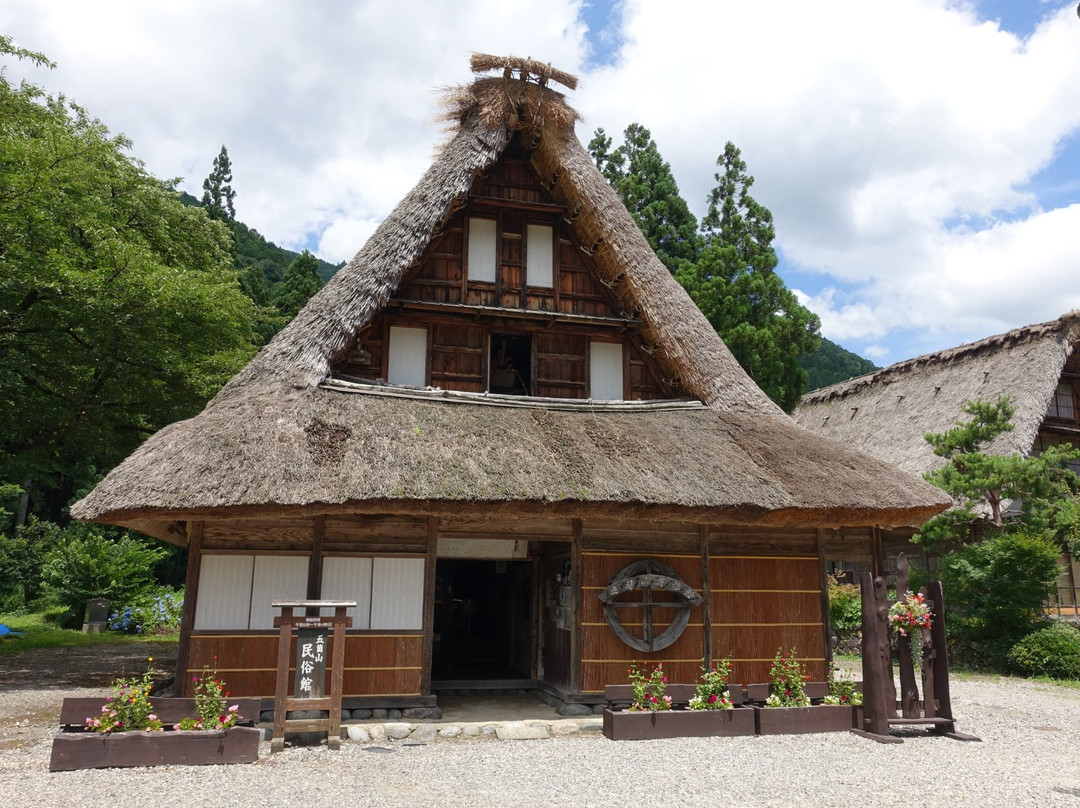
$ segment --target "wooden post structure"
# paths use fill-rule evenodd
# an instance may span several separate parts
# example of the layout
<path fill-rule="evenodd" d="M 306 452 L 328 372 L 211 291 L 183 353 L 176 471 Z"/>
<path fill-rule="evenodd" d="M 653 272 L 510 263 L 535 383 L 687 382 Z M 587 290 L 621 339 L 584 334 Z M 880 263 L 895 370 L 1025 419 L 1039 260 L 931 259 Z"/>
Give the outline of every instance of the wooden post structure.
<path fill-rule="evenodd" d="M 277 662 L 277 676 L 271 753 L 284 751 L 286 731 L 300 732 L 305 731 L 326 732 L 328 749 L 340 749 L 340 728 L 345 646 L 345 629 L 351 625 L 352 619 L 346 615 L 346 609 L 357 606 L 355 601 L 300 600 L 296 601 L 273 601 L 272 606 L 282 610 L 281 616 L 275 618 L 274 625 L 280 629 Z M 288 696 L 291 645 L 293 632 L 297 631 L 297 651 L 294 696 Z M 328 712 L 327 718 L 309 719 L 286 719 L 289 710 L 315 710 Z M 326 630 L 332 630 L 330 682 L 330 695 L 325 696 L 326 662 Z M 322 608 L 334 608 L 333 617 L 321 617 Z M 296 615 L 297 609 L 304 611 Z"/>
<path fill-rule="evenodd" d="M 899 641 L 902 703 L 903 715 L 896 715 L 896 693 L 892 670 L 888 619 L 889 603 L 883 577 L 872 578 L 870 573 L 861 573 L 860 580 L 862 595 L 863 666 L 863 726 L 852 732 L 880 742 L 897 743 L 903 739 L 889 735 L 889 726 L 927 725 L 933 733 L 957 740 L 980 740 L 976 737 L 956 731 L 950 702 L 942 588 L 940 582 L 933 581 L 923 590 L 932 612 L 931 629 L 921 631 L 920 646 L 922 652 L 923 698 L 920 702 L 909 645 L 902 636 Z M 905 597 L 909 580 L 909 564 L 901 553 L 897 560 L 899 598 Z"/>

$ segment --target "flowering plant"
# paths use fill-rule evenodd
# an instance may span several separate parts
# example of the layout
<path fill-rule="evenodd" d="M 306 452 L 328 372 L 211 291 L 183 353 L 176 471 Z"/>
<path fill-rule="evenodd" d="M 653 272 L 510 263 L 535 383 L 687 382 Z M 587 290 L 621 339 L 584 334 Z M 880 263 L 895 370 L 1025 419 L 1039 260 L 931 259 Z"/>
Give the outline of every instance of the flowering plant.
<path fill-rule="evenodd" d="M 804 684 L 809 678 L 805 673 L 803 666 L 796 658 L 794 648 L 785 653 L 781 647 L 777 653 L 771 666 L 769 676 L 771 691 L 766 703 L 767 707 L 807 706 L 811 703 L 804 691 Z"/>
<path fill-rule="evenodd" d="M 930 629 L 932 613 L 922 593 L 914 594 L 909 591 L 890 608 L 888 615 L 889 625 L 897 630 L 901 636 L 908 636 L 908 632 L 917 629 Z"/>
<path fill-rule="evenodd" d="M 823 702 L 827 705 L 842 706 L 859 706 L 863 704 L 863 694 L 855 689 L 855 682 L 852 675 L 844 672 L 833 662 L 830 665 L 828 681 L 829 691 Z"/>
<path fill-rule="evenodd" d="M 101 709 L 101 715 L 86 718 L 85 726 L 86 730 L 102 733 L 120 732 L 138 730 L 158 731 L 162 729 L 162 723 L 154 713 L 149 697 L 152 687 L 151 675 L 152 670 L 150 665 L 141 677 L 121 678 L 114 682 L 110 693 Z M 147 662 L 152 664 L 153 658 L 149 657 Z"/>
<path fill-rule="evenodd" d="M 177 730 L 198 730 L 215 731 L 226 730 L 236 725 L 242 718 L 238 711 L 238 705 L 226 706 L 226 698 L 231 695 L 225 688 L 225 684 L 218 676 L 216 670 L 212 672 L 205 666 L 201 675 L 191 677 L 194 684 L 194 698 L 198 718 L 186 717 L 173 727 Z"/>
<path fill-rule="evenodd" d="M 634 700 L 629 709 L 633 711 L 655 711 L 671 709 L 671 697 L 665 694 L 667 678 L 663 671 L 661 662 L 651 669 L 643 668 L 639 669 L 635 664 L 628 671 L 628 677 L 634 689 Z"/>
<path fill-rule="evenodd" d="M 728 689 L 728 680 L 731 670 L 731 659 L 726 659 L 702 669 L 701 682 L 697 685 L 695 693 L 688 704 L 690 710 L 705 710 L 732 709 L 733 705 L 730 699 Z"/>

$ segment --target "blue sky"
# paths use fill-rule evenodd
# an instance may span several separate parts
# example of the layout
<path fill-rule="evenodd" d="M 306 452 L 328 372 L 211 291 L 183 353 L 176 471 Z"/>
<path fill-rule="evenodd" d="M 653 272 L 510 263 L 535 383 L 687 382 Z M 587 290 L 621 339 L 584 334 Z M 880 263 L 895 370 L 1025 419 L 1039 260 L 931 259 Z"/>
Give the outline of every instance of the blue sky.
<path fill-rule="evenodd" d="M 1075 0 L 893 0 L 889 4 L 850 0 L 747 2 L 743 0 L 623 0 L 619 3 L 576 0 L 456 0 L 452 16 L 435 0 L 394 4 L 372 0 L 330 0 L 304 5 L 286 0 L 175 0 L 167 4 L 128 0 L 5 0 L 0 5 L 0 30 L 59 63 L 51 73 L 16 62 L 5 67 L 9 78 L 25 78 L 73 98 L 134 143 L 133 152 L 158 177 L 182 177 L 182 187 L 196 194 L 223 142 L 232 157 L 238 216 L 276 243 L 295 249 L 309 247 L 331 262 L 348 259 L 425 170 L 443 137 L 437 120 L 438 88 L 471 80 L 466 61 L 471 51 L 533 56 L 582 77 L 570 100 L 584 117 L 577 134 L 585 142 L 600 125 L 616 137 L 632 121 L 649 127 L 693 211 L 701 215 L 717 157 L 728 139 L 738 144 L 755 180 L 754 196 L 774 213 L 782 277 L 821 318 L 825 335 L 883 365 L 1080 309 L 1080 268 L 1076 248 L 1080 222 L 1080 27 Z"/>

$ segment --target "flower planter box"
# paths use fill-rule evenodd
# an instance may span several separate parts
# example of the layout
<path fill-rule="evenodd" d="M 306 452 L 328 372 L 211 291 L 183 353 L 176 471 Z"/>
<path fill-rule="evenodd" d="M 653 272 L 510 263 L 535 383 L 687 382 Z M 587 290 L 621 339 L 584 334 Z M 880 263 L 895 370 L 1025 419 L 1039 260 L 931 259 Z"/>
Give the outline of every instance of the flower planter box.
<path fill-rule="evenodd" d="M 859 708 L 846 705 L 814 705 L 802 707 L 754 707 L 756 734 L 763 735 L 788 734 L 804 734 L 841 731 L 847 731 L 859 727 Z"/>
<path fill-rule="evenodd" d="M 251 763 L 257 761 L 261 732 L 256 727 L 234 727 L 227 730 L 215 732 L 193 731 L 135 731 L 118 733 L 64 732 L 54 737 L 49 771 L 67 771 L 81 769 L 167 765 L 206 765 L 232 763 Z"/>
<path fill-rule="evenodd" d="M 84 731 L 85 718 L 97 714 L 103 702 L 100 698 L 64 699 L 60 720 L 62 731 L 54 737 L 49 771 L 67 771 L 80 769 L 166 765 L 206 765 L 230 763 L 251 763 L 257 761 L 261 732 L 256 726 L 236 726 L 224 731 L 137 731 L 113 733 L 100 733 Z M 153 698 L 151 702 L 156 712 L 168 727 L 195 712 L 193 699 Z M 260 703 L 258 699 L 236 699 L 241 714 L 250 718 L 241 723 L 253 725 L 258 718 Z"/>
<path fill-rule="evenodd" d="M 652 712 L 604 709 L 603 718 L 603 735 L 612 740 L 643 740 L 684 737 L 749 736 L 755 735 L 755 718 L 752 708 L 737 707 L 730 710 L 669 710 Z"/>

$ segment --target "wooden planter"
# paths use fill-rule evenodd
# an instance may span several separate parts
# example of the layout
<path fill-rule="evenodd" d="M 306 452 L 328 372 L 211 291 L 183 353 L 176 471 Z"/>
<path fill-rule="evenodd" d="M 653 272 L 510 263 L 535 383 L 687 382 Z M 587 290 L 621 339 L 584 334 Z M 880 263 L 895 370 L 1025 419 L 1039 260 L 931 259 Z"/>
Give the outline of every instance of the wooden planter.
<path fill-rule="evenodd" d="M 54 737 L 49 771 L 67 771 L 80 769 L 169 765 L 205 765 L 235 763 L 251 763 L 258 760 L 260 729 L 253 727 L 234 727 L 228 730 L 216 732 L 192 731 L 162 731 L 156 732 L 136 731 L 117 733 L 70 732 L 61 733 Z"/>
<path fill-rule="evenodd" d="M 684 737 L 749 736 L 755 734 L 755 719 L 753 709 L 737 707 L 730 710 L 670 710 L 650 712 L 605 709 L 603 716 L 603 735 L 612 740 L 642 740 Z"/>
<path fill-rule="evenodd" d="M 754 707 L 756 734 L 763 735 L 790 734 L 804 734 L 841 731 L 849 731 L 859 726 L 858 714 L 859 708 L 846 705 L 815 705 L 802 707 Z"/>
<path fill-rule="evenodd" d="M 232 763 L 251 763 L 258 760 L 260 730 L 254 726 L 237 726 L 225 731 L 177 731 L 169 729 L 155 732 L 137 731 L 114 733 L 97 733 L 84 730 L 85 718 L 100 711 L 103 699 L 64 699 L 61 715 L 61 732 L 54 737 L 49 771 L 67 771 L 80 769 L 166 765 L 206 765 Z M 152 705 L 167 727 L 194 713 L 194 700 L 188 699 L 153 698 Z M 259 699 L 235 699 L 247 724 L 255 724 L 259 714 Z"/>

